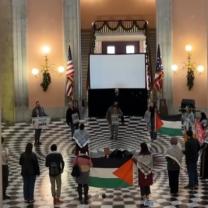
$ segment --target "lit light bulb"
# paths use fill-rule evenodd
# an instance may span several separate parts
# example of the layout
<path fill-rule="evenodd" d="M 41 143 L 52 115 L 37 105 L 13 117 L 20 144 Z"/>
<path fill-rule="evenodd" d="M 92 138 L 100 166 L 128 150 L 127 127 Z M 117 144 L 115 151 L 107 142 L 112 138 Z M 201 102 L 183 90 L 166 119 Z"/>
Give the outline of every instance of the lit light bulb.
<path fill-rule="evenodd" d="M 35 68 L 33 68 L 32 71 L 32 75 L 37 76 L 39 73 L 39 69 Z"/>
<path fill-rule="evenodd" d="M 174 71 L 174 72 L 178 70 L 178 66 L 175 64 L 174 63 L 171 67 L 172 71 Z"/>
<path fill-rule="evenodd" d="M 48 45 L 44 45 L 46 46 L 43 46 L 41 50 L 42 50 L 42 53 L 46 56 L 50 53 L 51 49 Z"/>
<path fill-rule="evenodd" d="M 202 65 L 198 65 L 197 67 L 197 71 L 200 73 L 202 73 L 204 70 L 204 66 Z"/>
<path fill-rule="evenodd" d="M 65 69 L 63 66 L 59 66 L 58 68 L 58 72 L 61 73 L 62 73 L 66 70 Z"/>
<path fill-rule="evenodd" d="M 185 49 L 187 52 L 191 52 L 192 50 L 192 45 L 191 44 L 187 44 L 185 47 Z"/>

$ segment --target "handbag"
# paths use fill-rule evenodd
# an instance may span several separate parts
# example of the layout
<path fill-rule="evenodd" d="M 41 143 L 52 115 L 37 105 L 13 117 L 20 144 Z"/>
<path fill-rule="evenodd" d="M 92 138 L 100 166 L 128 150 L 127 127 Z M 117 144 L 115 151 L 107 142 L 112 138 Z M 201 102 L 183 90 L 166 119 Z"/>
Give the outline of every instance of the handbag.
<path fill-rule="evenodd" d="M 81 173 L 79 165 L 77 164 L 78 156 L 76 159 L 76 162 L 72 169 L 71 175 L 74 177 L 79 177 Z"/>

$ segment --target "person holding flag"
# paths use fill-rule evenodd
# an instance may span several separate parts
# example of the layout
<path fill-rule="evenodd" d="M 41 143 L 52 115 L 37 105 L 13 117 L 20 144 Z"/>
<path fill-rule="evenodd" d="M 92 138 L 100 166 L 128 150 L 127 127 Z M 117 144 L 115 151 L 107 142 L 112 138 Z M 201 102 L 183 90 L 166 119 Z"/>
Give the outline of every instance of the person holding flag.
<path fill-rule="evenodd" d="M 149 108 L 150 114 L 150 120 L 151 126 L 150 131 L 151 139 L 154 140 L 157 138 L 157 129 L 158 129 L 162 126 L 162 122 L 158 113 L 157 108 L 158 96 L 162 90 L 162 96 L 163 94 L 163 81 L 164 75 L 162 62 L 160 50 L 160 45 L 158 45 L 157 52 L 157 59 L 155 72 L 155 76 L 152 88 L 152 95 L 155 95 L 156 97 L 153 102 L 150 106 Z"/>
<path fill-rule="evenodd" d="M 157 139 L 157 130 L 161 128 L 162 124 L 162 122 L 158 113 L 157 110 L 156 104 L 154 104 L 152 103 L 149 108 L 150 114 L 150 134 L 151 140 L 153 140 Z"/>

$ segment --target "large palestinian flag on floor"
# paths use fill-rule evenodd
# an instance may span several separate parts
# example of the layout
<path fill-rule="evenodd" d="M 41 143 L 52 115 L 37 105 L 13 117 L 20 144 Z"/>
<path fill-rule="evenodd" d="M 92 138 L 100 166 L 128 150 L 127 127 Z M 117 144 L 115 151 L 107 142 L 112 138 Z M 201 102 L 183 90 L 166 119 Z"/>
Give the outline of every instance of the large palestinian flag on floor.
<path fill-rule="evenodd" d="M 125 187 L 133 185 L 133 162 L 131 159 L 127 159 L 107 158 L 101 157 L 103 158 L 91 158 L 92 160 L 93 166 L 90 170 L 90 178 L 89 185 L 94 187 L 111 188 L 116 188 Z"/>
<path fill-rule="evenodd" d="M 162 135 L 173 136 L 181 136 L 183 135 L 182 130 L 181 116 L 179 115 L 173 115 L 171 116 L 162 117 L 161 119 L 163 124 L 162 125 L 158 132 Z"/>

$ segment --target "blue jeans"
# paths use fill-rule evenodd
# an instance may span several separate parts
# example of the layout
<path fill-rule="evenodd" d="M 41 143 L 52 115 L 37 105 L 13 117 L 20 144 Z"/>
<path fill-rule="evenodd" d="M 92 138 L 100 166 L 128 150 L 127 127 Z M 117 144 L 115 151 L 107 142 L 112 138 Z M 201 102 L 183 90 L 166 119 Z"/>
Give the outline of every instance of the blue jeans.
<path fill-rule="evenodd" d="M 194 186 L 198 185 L 198 179 L 197 166 L 197 162 L 189 162 L 191 163 L 187 163 L 187 168 L 189 179 L 189 185 L 190 187 L 194 187 Z"/>
<path fill-rule="evenodd" d="M 34 200 L 34 189 L 35 185 L 36 175 L 32 175 L 30 176 L 23 176 L 23 180 L 24 186 L 23 184 L 24 198 L 26 200 Z"/>

